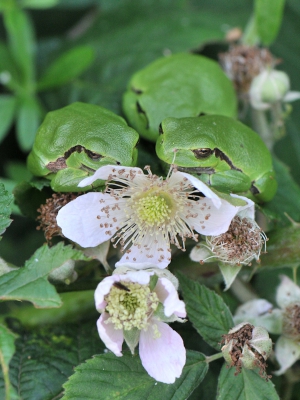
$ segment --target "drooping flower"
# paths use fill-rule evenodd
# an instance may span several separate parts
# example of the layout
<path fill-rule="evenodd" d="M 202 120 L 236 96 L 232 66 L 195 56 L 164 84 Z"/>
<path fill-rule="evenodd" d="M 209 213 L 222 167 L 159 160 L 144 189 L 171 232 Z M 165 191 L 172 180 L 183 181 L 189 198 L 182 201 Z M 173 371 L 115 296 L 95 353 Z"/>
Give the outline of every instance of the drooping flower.
<path fill-rule="evenodd" d="M 276 296 L 276 301 L 280 309 L 273 308 L 272 304 L 263 299 L 257 299 L 246 303 L 237 310 L 234 318 L 235 322 L 239 322 L 243 320 L 249 320 L 253 323 L 258 324 L 266 328 L 270 333 L 281 334 L 276 343 L 275 348 L 275 356 L 281 368 L 274 373 L 279 376 L 287 371 L 296 361 L 300 359 L 300 288 L 291 279 L 286 276 L 282 276 L 280 285 L 278 286 Z"/>
<path fill-rule="evenodd" d="M 193 248 L 190 254 L 191 259 L 202 264 L 205 262 L 218 262 L 226 284 L 226 289 L 228 289 L 243 265 L 251 265 L 251 260 L 259 261 L 261 252 L 265 245 L 267 239 L 266 236 L 254 219 L 254 203 L 247 208 L 238 213 L 232 220 L 230 225 L 227 231 L 219 235 L 206 236 L 206 243 L 200 243 Z"/>
<path fill-rule="evenodd" d="M 96 308 L 101 314 L 97 324 L 99 334 L 106 347 L 112 351 L 116 356 L 122 356 L 122 346 L 124 339 L 132 353 L 139 342 L 139 353 L 143 366 L 151 377 L 161 382 L 172 383 L 181 375 L 186 359 L 186 352 L 180 335 L 168 326 L 165 322 L 171 322 L 176 321 L 183 322 L 182 318 L 186 317 L 185 304 L 178 298 L 177 289 L 172 282 L 177 282 L 175 277 L 167 270 L 162 271 L 155 268 L 150 270 L 130 271 L 129 269 L 126 273 L 118 274 L 123 269 L 116 269 L 113 275 L 104 279 L 100 283 L 95 292 L 95 302 Z M 167 278 L 172 275 L 172 281 Z"/>
<path fill-rule="evenodd" d="M 184 251 L 186 238 L 193 238 L 196 242 L 198 236 L 194 231 L 206 235 L 218 235 L 227 231 L 232 219 L 239 211 L 252 205 L 251 200 L 241 197 L 243 205 L 234 205 L 220 197 L 200 180 L 189 174 L 175 170 L 165 179 L 152 174 L 149 167 L 145 168 L 149 174 L 144 174 L 140 168 L 136 168 L 112 166 L 105 166 L 97 170 L 93 176 L 84 179 L 78 186 L 84 187 L 91 184 L 98 179 L 108 180 L 106 193 L 91 192 L 81 196 L 69 203 L 59 211 L 57 218 L 57 224 L 61 227 L 63 235 L 83 247 L 93 247 L 111 238 L 115 245 L 119 243 L 125 253 L 117 265 L 129 265 L 135 268 L 145 268 L 154 264 L 161 268 L 165 268 L 170 262 L 170 244 L 173 244 Z"/>

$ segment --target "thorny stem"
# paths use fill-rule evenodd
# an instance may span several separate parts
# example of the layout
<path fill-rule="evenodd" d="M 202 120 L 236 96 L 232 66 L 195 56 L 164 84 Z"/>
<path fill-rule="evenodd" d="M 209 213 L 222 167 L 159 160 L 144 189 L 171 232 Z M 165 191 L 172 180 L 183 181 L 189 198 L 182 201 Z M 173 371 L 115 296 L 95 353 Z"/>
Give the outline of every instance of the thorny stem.
<path fill-rule="evenodd" d="M 252 115 L 253 127 L 255 131 L 257 131 L 260 135 L 269 150 L 272 151 L 273 146 L 274 142 L 274 137 L 269 123 L 268 123 L 265 111 L 253 109 L 254 108 L 251 109 Z"/>
<path fill-rule="evenodd" d="M 214 361 L 223 357 L 223 353 L 221 352 L 219 353 L 217 353 L 211 356 L 206 357 L 205 361 L 207 362 L 205 363 L 209 363 L 213 361 Z"/>

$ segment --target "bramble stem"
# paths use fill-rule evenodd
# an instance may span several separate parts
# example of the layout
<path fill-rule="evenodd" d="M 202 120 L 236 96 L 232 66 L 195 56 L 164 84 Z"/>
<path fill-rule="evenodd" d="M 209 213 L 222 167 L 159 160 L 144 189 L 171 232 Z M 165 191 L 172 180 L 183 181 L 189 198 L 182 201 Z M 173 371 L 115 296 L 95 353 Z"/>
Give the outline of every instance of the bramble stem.
<path fill-rule="evenodd" d="M 208 357 L 206 357 L 206 362 L 209 363 L 218 359 L 219 359 L 223 357 L 223 353 L 221 352 Z"/>

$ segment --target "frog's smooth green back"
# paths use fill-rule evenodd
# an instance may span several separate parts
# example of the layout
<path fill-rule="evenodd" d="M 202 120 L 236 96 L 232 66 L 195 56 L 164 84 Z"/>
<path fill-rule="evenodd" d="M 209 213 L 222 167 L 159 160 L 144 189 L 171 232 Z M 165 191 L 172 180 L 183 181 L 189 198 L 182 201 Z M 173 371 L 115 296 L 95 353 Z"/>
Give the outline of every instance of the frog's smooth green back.
<path fill-rule="evenodd" d="M 134 74 L 123 97 L 123 109 L 129 123 L 133 127 L 144 137 L 150 140 L 155 140 L 158 136 L 158 127 L 162 120 L 168 117 L 177 117 L 175 118 L 198 116 L 202 113 L 209 114 L 217 114 L 235 117 L 237 108 L 236 96 L 231 82 L 216 62 L 203 56 L 181 53 L 161 58 Z"/>

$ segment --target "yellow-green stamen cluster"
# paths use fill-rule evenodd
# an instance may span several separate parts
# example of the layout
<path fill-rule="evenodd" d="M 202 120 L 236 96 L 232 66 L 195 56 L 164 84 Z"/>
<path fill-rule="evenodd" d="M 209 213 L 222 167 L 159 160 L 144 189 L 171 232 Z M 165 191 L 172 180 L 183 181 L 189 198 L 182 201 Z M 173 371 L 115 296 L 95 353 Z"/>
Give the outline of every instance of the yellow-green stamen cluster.
<path fill-rule="evenodd" d="M 166 201 L 165 198 L 160 195 L 151 195 L 143 197 L 137 201 L 136 206 L 136 214 L 141 224 L 144 224 L 150 227 L 155 226 L 159 226 L 165 223 L 170 217 L 171 210 Z"/>
<path fill-rule="evenodd" d="M 114 324 L 115 329 L 131 330 L 132 328 L 136 328 L 140 330 L 147 329 L 149 319 L 158 306 L 159 302 L 156 292 L 151 292 L 149 286 L 131 282 L 120 282 L 121 285 L 112 286 L 109 294 L 105 297 L 106 303 L 107 301 L 106 311 L 110 316 L 107 321 Z"/>

